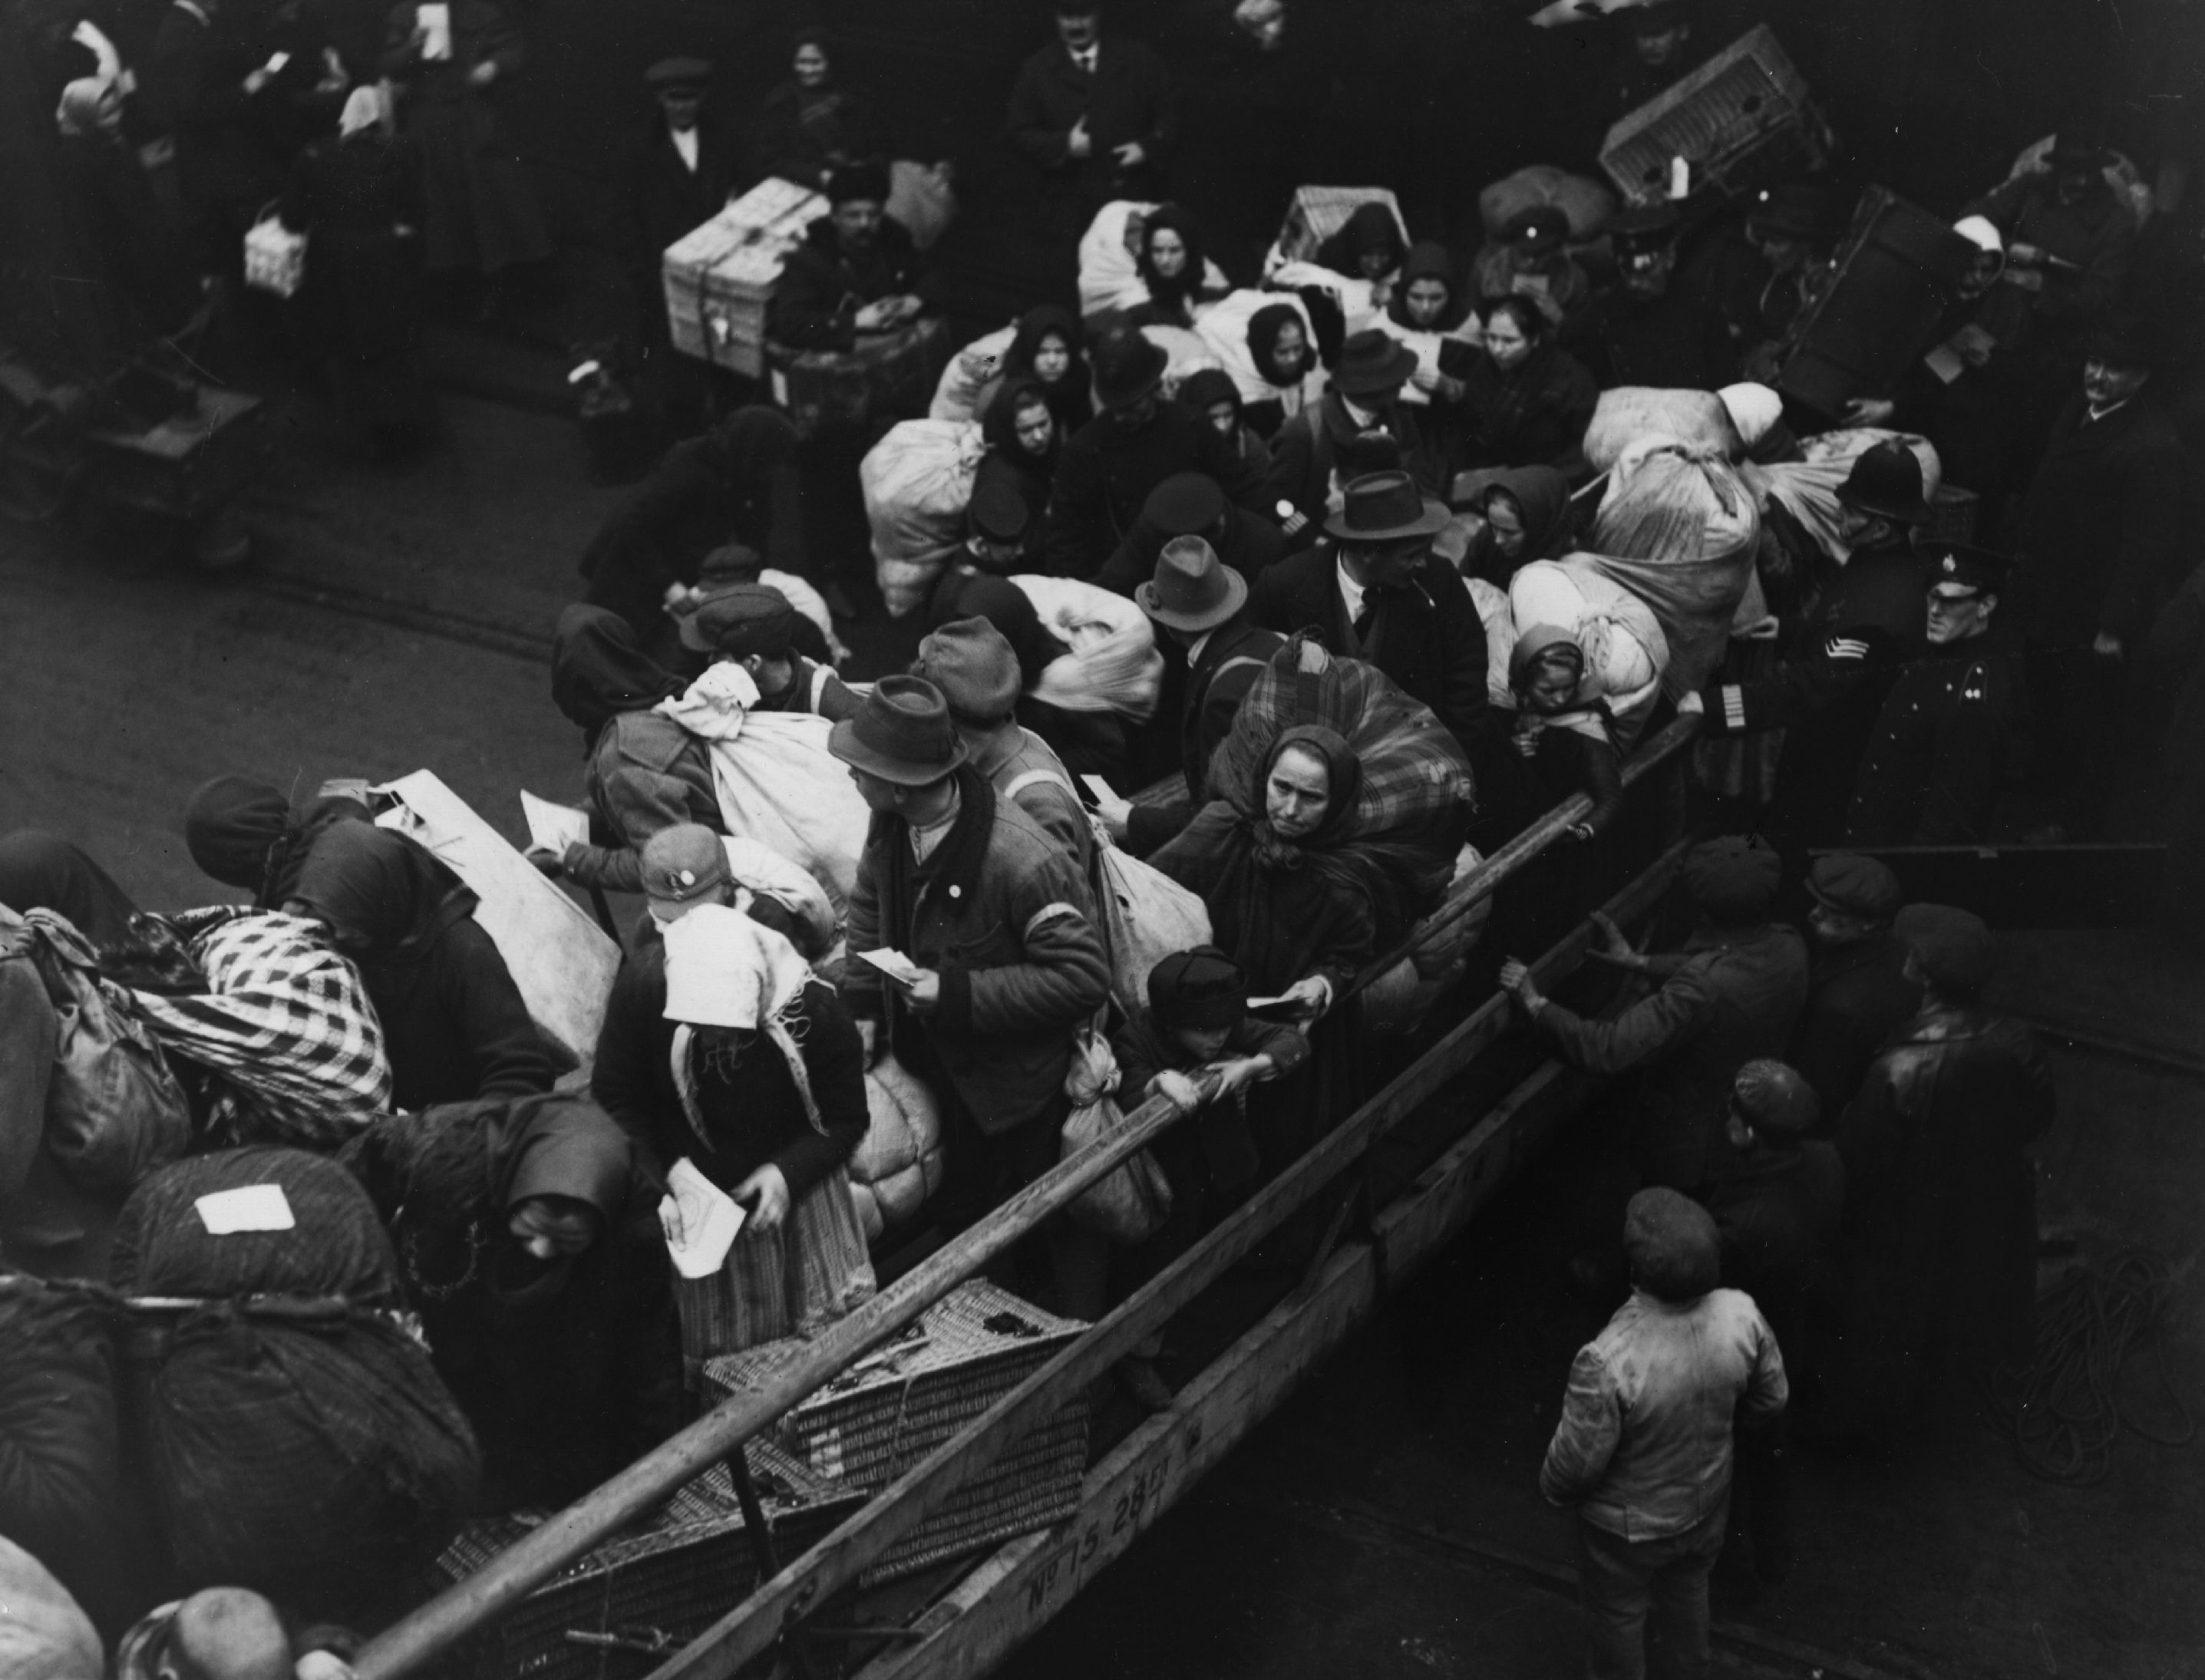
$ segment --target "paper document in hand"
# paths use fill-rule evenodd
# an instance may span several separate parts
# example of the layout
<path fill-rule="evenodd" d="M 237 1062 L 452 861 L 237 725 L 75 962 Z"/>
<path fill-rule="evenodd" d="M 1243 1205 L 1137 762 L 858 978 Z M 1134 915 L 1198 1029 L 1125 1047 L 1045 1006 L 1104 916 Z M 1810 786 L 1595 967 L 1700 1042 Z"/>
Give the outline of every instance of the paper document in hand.
<path fill-rule="evenodd" d="M 425 36 L 421 55 L 425 61 L 449 61 L 452 56 L 451 8 L 448 0 L 429 0 L 416 6 L 417 26 Z"/>
<path fill-rule="evenodd" d="M 746 1220 L 746 1211 L 684 1156 L 668 1174 L 669 1193 L 661 1204 L 662 1224 L 666 1227 L 669 1253 L 679 1274 L 692 1280 L 712 1276 L 721 1268 Z"/>
<path fill-rule="evenodd" d="M 588 816 L 584 810 L 551 802 L 523 790 L 520 794 L 532 846 L 543 848 L 561 856 L 569 843 L 588 843 Z"/>
<path fill-rule="evenodd" d="M 262 1184 L 211 1193 L 197 1199 L 193 1206 L 209 1235 L 291 1230 L 296 1222 L 281 1184 Z"/>
<path fill-rule="evenodd" d="M 892 948 L 884 947 L 871 951 L 856 953 L 859 959 L 866 962 L 899 984 L 907 986 L 914 983 L 918 972 L 918 966 L 904 953 Z"/>
<path fill-rule="evenodd" d="M 1083 774 L 1079 779 L 1098 802 L 1114 801 L 1118 797 L 1107 780 L 1102 776 L 1091 774 Z"/>

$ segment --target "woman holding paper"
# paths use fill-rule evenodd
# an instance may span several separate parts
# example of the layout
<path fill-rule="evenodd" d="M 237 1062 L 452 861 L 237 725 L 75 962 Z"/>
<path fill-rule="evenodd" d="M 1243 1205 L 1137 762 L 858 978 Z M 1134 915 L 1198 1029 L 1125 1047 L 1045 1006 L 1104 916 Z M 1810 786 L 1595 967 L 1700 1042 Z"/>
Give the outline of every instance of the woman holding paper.
<path fill-rule="evenodd" d="M 704 1359 L 809 1329 L 841 1315 L 875 1288 L 845 1169 L 869 1126 L 862 1039 L 847 1010 L 782 934 L 708 894 L 686 902 L 654 899 L 653 913 L 665 922 L 663 941 L 646 943 L 625 962 L 609 999 L 592 1079 L 592 1093 L 636 1141 L 648 1171 L 676 1189 L 661 1209 L 678 1270 L 684 1356 L 692 1372 Z M 698 1252 L 717 1224 L 713 1191 L 739 1205 L 744 1215 L 731 1247 Z"/>
<path fill-rule="evenodd" d="M 532 181 L 495 117 L 495 100 L 524 62 L 525 48 L 520 35 L 496 0 L 405 0 L 389 15 L 382 69 L 402 88 L 403 132 L 419 151 L 425 218 L 424 260 L 430 272 L 472 270 L 493 283 L 483 303 L 487 313 L 496 303 L 496 284 L 508 268 L 547 258 L 550 247 Z"/>

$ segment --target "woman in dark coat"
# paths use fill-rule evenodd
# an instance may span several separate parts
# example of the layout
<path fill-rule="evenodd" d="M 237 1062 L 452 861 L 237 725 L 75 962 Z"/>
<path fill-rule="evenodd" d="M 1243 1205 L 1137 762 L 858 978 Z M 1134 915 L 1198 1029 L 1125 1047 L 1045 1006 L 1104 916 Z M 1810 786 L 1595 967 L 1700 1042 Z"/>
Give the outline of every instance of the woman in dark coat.
<path fill-rule="evenodd" d="M 336 139 L 313 142 L 299 155 L 280 209 L 284 226 L 308 236 L 309 258 L 299 300 L 313 352 L 326 361 L 336 399 L 367 434 L 377 455 L 395 454 L 417 440 L 430 417 L 431 403 L 418 349 L 422 304 L 419 173 L 408 147 L 386 135 L 377 89 L 355 88 L 342 110 Z"/>
<path fill-rule="evenodd" d="M 783 179 L 815 190 L 823 188 L 835 169 L 874 158 L 882 149 L 869 100 L 835 76 L 832 59 L 839 44 L 829 31 L 815 27 L 799 32 L 794 38 L 791 78 L 771 89 L 760 106 L 753 143 L 753 161 L 758 175 Z"/>
<path fill-rule="evenodd" d="M 1031 378 L 1043 388 L 1058 424 L 1060 438 L 1069 436 L 1093 418 L 1092 379 L 1079 324 L 1071 312 L 1055 305 L 1042 305 L 1020 316 L 1001 373 L 1005 383 L 1023 377 Z"/>
<path fill-rule="evenodd" d="M 1419 352 L 1420 364 L 1411 377 L 1411 389 L 1423 397 L 1421 426 L 1439 484 L 1449 484 L 1464 448 L 1465 419 L 1461 409 L 1470 370 L 1479 360 L 1478 327 L 1467 290 L 1457 281 L 1452 255 L 1438 241 L 1421 240 L 1412 245 L 1403 263 L 1400 282 L 1383 309 L 1382 329 Z"/>
<path fill-rule="evenodd" d="M 544 260 L 551 249 L 532 181 L 497 119 L 495 108 L 504 87 L 520 72 L 526 51 L 521 36 L 498 0 L 449 0 L 449 56 L 431 60 L 424 56 L 431 44 L 413 0 L 402 0 L 389 15 L 382 70 L 403 88 L 404 132 L 416 149 L 425 215 L 425 264 L 430 272 L 470 271 L 496 282 L 510 267 Z"/>
<path fill-rule="evenodd" d="M 283 908 L 325 923 L 338 949 L 355 963 L 383 1030 L 393 1075 L 393 1106 L 409 1112 L 436 1104 L 548 1091 L 558 1072 L 496 947 L 472 917 L 478 899 L 448 867 L 409 837 L 369 823 L 340 823 L 322 833 L 308 854 Z"/>
<path fill-rule="evenodd" d="M 1370 200 L 1358 206 L 1337 231 L 1321 243 L 1315 257 L 1317 264 L 1345 276 L 1378 284 L 1398 273 L 1406 253 L 1400 226 L 1394 212 L 1382 201 Z"/>
<path fill-rule="evenodd" d="M 1250 317 L 1245 336 L 1256 371 L 1278 395 L 1247 403 L 1243 413 L 1245 423 L 1268 444 L 1287 419 L 1299 413 L 1311 401 L 1309 376 L 1318 358 L 1302 312 L 1281 302 L 1260 308 Z"/>
<path fill-rule="evenodd" d="M 1538 466 L 1509 469 L 1495 476 L 1479 493 L 1477 505 L 1485 519 L 1459 567 L 1465 575 L 1481 578 L 1505 590 L 1516 571 L 1536 560 L 1560 558 L 1575 547 L 1576 521 L 1566 478 L 1553 466 Z"/>
<path fill-rule="evenodd" d="M 1205 288 L 1205 257 L 1201 234 L 1190 214 L 1177 205 L 1165 204 L 1144 220 L 1135 255 L 1136 271 L 1149 290 L 1149 300 L 1127 311 L 1123 319 L 1131 326 L 1159 325 L 1191 329 L 1194 323 L 1193 304 L 1213 294 Z"/>
<path fill-rule="evenodd" d="M 677 585 L 685 591 L 696 584 L 704 555 L 731 541 L 752 549 L 771 567 L 802 576 L 806 571 L 803 515 L 793 427 L 784 413 L 755 404 L 727 415 L 704 436 L 678 443 L 597 530 L 580 561 L 587 603 L 612 610 L 626 619 L 646 649 L 669 634 L 668 597 Z"/>
<path fill-rule="evenodd" d="M 1218 368 L 1202 368 L 1189 375 L 1180 384 L 1178 401 L 1206 419 L 1227 441 L 1233 458 L 1257 477 L 1269 478 L 1272 466 L 1268 443 L 1246 418 L 1251 412 L 1265 405 L 1245 406 L 1233 376 Z"/>
<path fill-rule="evenodd" d="M 553 1094 L 445 1107 L 380 1118 L 346 1146 L 338 1158 L 361 1180 L 389 1229 L 438 1372 L 468 1417 L 483 1450 L 482 1509 L 568 1505 L 669 1437 L 683 1422 L 678 1345 L 667 1253 L 657 1214 L 657 1191 L 639 1168 L 630 1137 L 595 1103 L 579 1095 Z"/>
<path fill-rule="evenodd" d="M 1356 1023 L 1359 1012 L 1346 994 L 1357 972 L 1375 955 L 1382 926 L 1401 921 L 1401 893 L 1378 858 L 1352 843 L 1361 767 L 1344 737 L 1319 725 L 1283 730 L 1266 756 L 1254 812 L 1244 815 L 1230 800 L 1215 800 L 1150 861 L 1204 899 L 1215 942 L 1245 973 L 1251 992 L 1286 1000 L 1313 1043 L 1310 1078 L 1285 1080 L 1252 1101 L 1251 1118 L 1267 1168 L 1274 1173 L 1351 1110 L 1358 1093 Z"/>
<path fill-rule="evenodd" d="M 1462 410 L 1465 428 L 1465 466 L 1551 465 L 1575 482 L 1588 475 L 1581 446 L 1599 396 L 1596 383 L 1582 365 L 1553 342 L 1552 329 L 1534 303 L 1519 296 L 1488 300 L 1485 317 L 1485 355 L 1471 363 L 1465 375 Z"/>
<path fill-rule="evenodd" d="M 137 336 L 166 336 L 182 329 L 199 305 L 200 294 L 189 265 L 137 157 L 122 139 L 122 100 L 114 84 L 87 78 L 71 81 L 63 88 L 56 116 L 60 138 L 56 154 L 58 174 L 86 241 L 102 265 L 101 277 Z"/>
<path fill-rule="evenodd" d="M 1049 496 L 1063 435 L 1051 410 L 1046 389 L 1030 377 L 1006 377 L 983 417 L 983 436 L 989 448 L 974 479 L 973 495 L 976 499 L 984 485 L 1001 481 L 1015 492 L 1028 510 L 1030 532 L 1037 531 Z"/>

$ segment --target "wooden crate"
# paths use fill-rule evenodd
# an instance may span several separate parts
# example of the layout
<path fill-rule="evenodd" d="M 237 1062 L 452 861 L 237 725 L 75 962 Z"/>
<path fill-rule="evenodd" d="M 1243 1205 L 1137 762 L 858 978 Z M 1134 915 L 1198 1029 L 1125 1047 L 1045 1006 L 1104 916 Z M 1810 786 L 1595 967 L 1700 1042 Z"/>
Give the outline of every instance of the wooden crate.
<path fill-rule="evenodd" d="M 930 1309 L 912 1328 L 806 1398 L 777 1425 L 781 1445 L 830 1485 L 873 1491 L 889 1484 L 994 1404 L 1085 1329 L 1085 1325 L 1055 1317 L 983 1280 L 966 1282 Z M 867 1585 L 915 1572 L 942 1560 L 1049 1527 L 1078 1509 L 1087 1453 L 1088 1409 L 1084 1397 L 1070 1402 L 993 1468 L 962 1487 L 949 1504 L 910 1534 L 863 1578 Z M 793 1339 L 712 1360 L 704 1368 L 706 1383 L 728 1396 L 761 1390 L 805 1344 Z"/>
<path fill-rule="evenodd" d="M 679 1490 L 648 1529 L 601 1545 L 537 1589 L 489 1631 L 447 1658 L 438 1670 L 443 1680 L 632 1680 L 659 1665 L 644 1646 L 686 1641 L 732 1607 L 758 1582 L 755 1552 L 726 1469 L 717 1465 Z M 779 1557 L 785 1563 L 816 1542 L 865 1502 L 863 1492 L 823 1479 L 770 1440 L 751 1442 L 749 1460 Z M 478 1520 L 467 1525 L 437 1559 L 432 1585 L 438 1588 L 467 1578 L 538 1525 L 549 1512 L 526 1512 Z M 594 1643 L 609 1635 L 621 1644 Z"/>
<path fill-rule="evenodd" d="M 1835 419 L 1855 397 L 1886 395 L 1929 344 L 1975 248 L 1946 221 L 1878 186 L 1863 194 L 1851 229 L 1834 258 L 1828 280 L 1793 324 L 1774 384 L 1786 397 Z"/>
<path fill-rule="evenodd" d="M 1637 206 L 1667 201 L 1671 159 L 1680 155 L 1690 162 L 1695 193 L 1711 189 L 1734 195 L 1827 161 L 1832 142 L 1828 128 L 1804 81 L 1768 27 L 1761 24 L 1609 128 L 1602 149 L 1599 163 L 1629 205 Z"/>
<path fill-rule="evenodd" d="M 755 378 L 764 372 L 766 312 L 788 253 L 828 206 L 823 196 L 775 177 L 762 182 L 666 250 L 662 259 L 662 282 L 672 341 L 675 350 Z"/>

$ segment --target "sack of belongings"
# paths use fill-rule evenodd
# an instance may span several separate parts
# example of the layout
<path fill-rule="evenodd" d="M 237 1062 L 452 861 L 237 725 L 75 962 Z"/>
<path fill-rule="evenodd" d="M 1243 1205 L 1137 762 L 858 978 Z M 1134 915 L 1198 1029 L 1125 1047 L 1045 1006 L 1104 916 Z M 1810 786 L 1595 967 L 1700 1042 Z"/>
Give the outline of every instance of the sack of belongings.
<path fill-rule="evenodd" d="M 877 581 L 890 616 L 901 617 L 924 603 L 943 565 L 966 542 L 966 510 L 986 446 L 978 421 L 929 419 L 899 422 L 866 454 L 859 466 L 860 486 L 871 529 Z"/>
<path fill-rule="evenodd" d="M 1478 200 L 1481 222 L 1488 239 L 1501 239 L 1509 223 L 1526 210 L 1558 205 L 1569 218 L 1569 242 L 1578 245 L 1598 236 L 1615 213 L 1616 196 L 1608 185 L 1586 176 L 1572 174 L 1551 164 L 1530 164 L 1481 189 Z"/>
<path fill-rule="evenodd" d="M 1402 959 L 1376 977 L 1363 994 L 1364 1024 L 1371 1031 L 1402 1033 L 1414 1032 L 1439 997 L 1459 978 L 1492 911 L 1489 894 L 1457 913 L 1451 910 L 1452 897 L 1465 878 L 1483 860 L 1476 846 L 1465 844 L 1459 853 L 1454 875 L 1441 909 L 1423 919 L 1415 943 Z"/>
<path fill-rule="evenodd" d="M 1109 712 L 1144 723 L 1154 714 L 1164 668 L 1150 620 L 1135 603 L 1095 585 L 1068 579 L 1023 573 L 1008 579 L 1028 597 L 1045 630 L 1069 650 L 1045 667 L 1030 691 L 1033 698 L 1065 711 Z"/>
<path fill-rule="evenodd" d="M 1019 330 L 1015 322 L 973 340 L 954 355 L 942 371 L 927 419 L 937 422 L 976 423 L 982 419 L 999 387 L 1006 360 Z"/>
<path fill-rule="evenodd" d="M 1879 443 L 1893 441 L 1908 448 L 1922 467 L 1924 498 L 1934 502 L 1942 484 L 1941 462 L 1935 446 L 1922 436 L 1863 426 L 1818 434 L 1801 443 L 1802 460 L 1760 465 L 1749 462 L 1739 468 L 1742 478 L 1763 507 L 1772 499 L 1785 508 L 1827 555 L 1841 565 L 1850 559 L 1851 546 L 1843 535 L 1844 511 L 1836 496 L 1859 456 Z"/>
<path fill-rule="evenodd" d="M 847 1165 L 851 1194 L 867 1244 L 877 1243 L 884 1232 L 906 1225 L 942 1184 L 945 1167 L 939 1109 L 930 1091 L 890 1055 L 884 1055 L 865 1076 L 870 1119 L 866 1134 Z"/>
<path fill-rule="evenodd" d="M 1164 1173 L 1149 1152 L 1142 1149 L 1102 1176 L 1068 1206 L 1071 1218 L 1120 1245 L 1132 1246 L 1145 1241 L 1162 1226 L 1172 1206 L 1172 1194 Z M 1116 1098 L 1121 1074 L 1108 1038 L 1089 1027 L 1077 1035 L 1065 1089 L 1072 1109 L 1061 1130 L 1060 1161 L 1106 1138 L 1122 1126 L 1126 1118 Z"/>
<path fill-rule="evenodd" d="M 0 1672 L 11 1680 L 101 1680 L 106 1671 L 104 1648 L 92 1624 L 64 1587 L 35 1555 L 5 1537 L 0 1537 Z"/>
<path fill-rule="evenodd" d="M 1138 272 L 1136 258 L 1146 217 L 1161 207 L 1158 204 L 1116 199 L 1102 206 L 1079 241 L 1078 285 L 1080 312 L 1085 326 L 1098 328 L 1097 316 L 1121 313 L 1150 301 L 1149 288 Z M 1214 261 L 1206 261 L 1201 293 L 1224 293 L 1231 284 Z"/>
<path fill-rule="evenodd" d="M 1288 415 L 1321 398 L 1327 379 L 1314 356 L 1299 387 L 1285 392 L 1258 371 L 1249 338 L 1249 323 L 1258 312 L 1277 306 L 1292 309 L 1302 325 L 1306 341 L 1313 349 L 1318 343 L 1316 329 L 1307 303 L 1293 291 L 1236 289 L 1203 311 L 1194 329 L 1209 357 L 1229 376 L 1244 403 L 1284 400 Z"/>
<path fill-rule="evenodd" d="M 1128 1015 L 1146 1008 L 1148 974 L 1164 956 L 1213 942 L 1210 920 L 1203 899 L 1151 865 L 1118 849 L 1099 822 L 1094 825 L 1096 887 L 1102 935 L 1111 959 L 1114 994 Z"/>
<path fill-rule="evenodd" d="M 467 1422 L 404 1320 L 395 1259 L 365 1190 L 336 1161 L 281 1148 L 252 1147 L 177 1162 L 149 1176 L 126 1202 L 114 1233 L 113 1283 L 128 1296 L 174 1304 L 174 1318 L 128 1338 L 122 1393 L 123 1430 L 177 1582 L 186 1588 L 222 1583 L 247 1586 L 318 1616 L 344 1620 L 399 1589 L 450 1537 L 475 1488 L 478 1452 Z"/>
<path fill-rule="evenodd" d="M 1669 656 L 1667 638 L 1653 609 L 1603 569 L 1597 556 L 1580 555 L 1533 562 L 1521 568 L 1510 581 L 1506 621 L 1511 632 L 1511 655 L 1516 634 L 1539 626 L 1550 626 L 1567 632 L 1584 654 L 1584 675 L 1577 694 L 1578 708 L 1549 720 L 1558 725 L 1601 735 L 1625 755 L 1633 747 L 1656 700 Z M 1501 667 L 1504 686 L 1509 658 L 1504 656 Z M 1513 710 L 1517 702 L 1512 692 L 1504 703 Z"/>
<path fill-rule="evenodd" d="M 1660 438 L 1730 456 L 1742 450 L 1727 408 L 1715 393 L 1698 389 L 1621 386 L 1601 391 L 1582 446 L 1586 460 L 1596 473 L 1612 470 L 1628 447 L 1646 438 Z"/>
<path fill-rule="evenodd" d="M 87 1292 L 11 1274 L 0 1281 L 0 1531 L 28 1548 L 78 1594 L 89 1598 L 119 1585 L 115 1518 L 122 1487 L 115 1392 L 113 1335 L 105 1306 Z M 0 1654 L 0 1672 L 12 1677 L 18 1671 Z"/>

